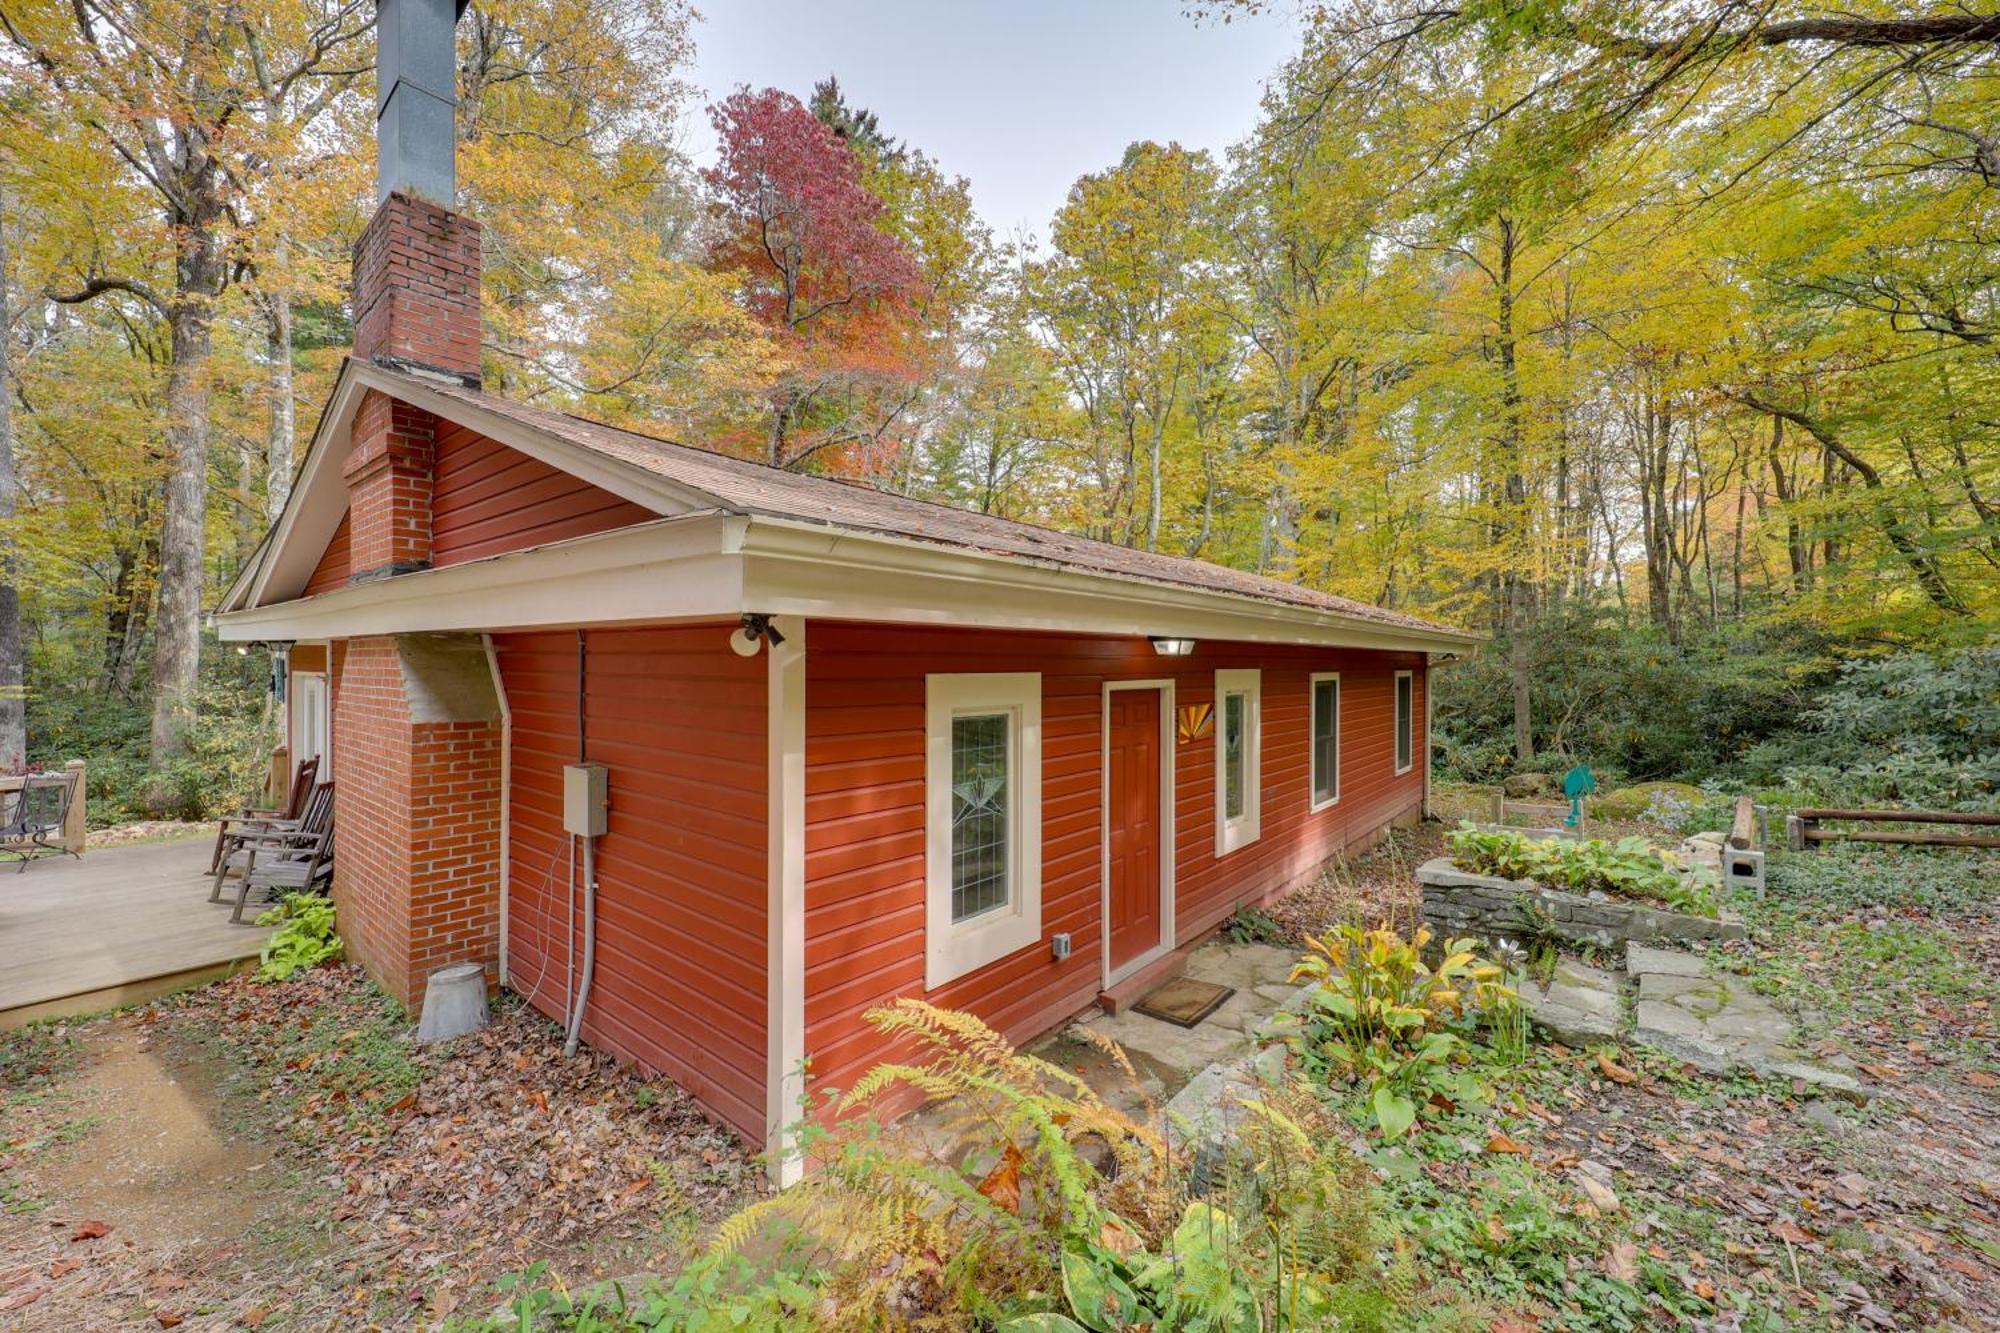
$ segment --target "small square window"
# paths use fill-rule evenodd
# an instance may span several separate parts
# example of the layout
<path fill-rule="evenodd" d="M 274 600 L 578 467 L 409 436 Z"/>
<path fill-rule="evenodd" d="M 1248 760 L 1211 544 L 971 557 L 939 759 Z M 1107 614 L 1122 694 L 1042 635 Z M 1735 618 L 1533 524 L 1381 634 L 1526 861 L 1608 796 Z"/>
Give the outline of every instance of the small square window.
<path fill-rule="evenodd" d="M 1311 676 L 1311 727 L 1310 744 L 1311 778 L 1310 796 L 1311 808 L 1316 811 L 1338 802 L 1340 789 L 1339 774 L 1340 743 L 1339 732 L 1340 698 L 1340 678 L 1338 673 L 1319 673 Z"/>

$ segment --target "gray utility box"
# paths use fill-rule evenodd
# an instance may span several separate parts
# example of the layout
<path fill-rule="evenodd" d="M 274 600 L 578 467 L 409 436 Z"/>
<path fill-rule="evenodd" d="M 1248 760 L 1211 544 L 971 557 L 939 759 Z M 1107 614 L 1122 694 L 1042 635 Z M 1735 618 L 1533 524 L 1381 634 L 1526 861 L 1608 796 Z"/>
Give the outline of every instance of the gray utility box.
<path fill-rule="evenodd" d="M 604 765 L 595 763 L 567 764 L 563 771 L 563 829 L 569 834 L 588 837 L 602 836 L 606 831 L 608 804 L 608 770 Z"/>

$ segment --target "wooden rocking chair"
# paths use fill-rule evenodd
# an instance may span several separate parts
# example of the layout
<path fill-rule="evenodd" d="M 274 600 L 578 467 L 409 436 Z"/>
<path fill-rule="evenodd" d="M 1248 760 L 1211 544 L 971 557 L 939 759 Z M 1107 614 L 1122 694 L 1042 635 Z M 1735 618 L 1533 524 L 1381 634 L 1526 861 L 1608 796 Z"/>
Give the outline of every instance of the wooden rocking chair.
<path fill-rule="evenodd" d="M 284 892 L 321 891 L 330 886 L 333 861 L 334 783 L 316 785 L 295 828 L 245 830 L 232 835 L 234 843 L 214 872 L 210 902 L 222 902 L 225 883 L 232 875 L 240 881 L 231 922 L 243 924 L 243 912 L 253 888 L 262 888 L 271 899 Z"/>
<path fill-rule="evenodd" d="M 221 819 L 211 860 L 210 873 L 214 874 L 221 866 L 226 855 L 238 847 L 242 834 L 252 831 L 281 831 L 297 827 L 314 788 L 321 760 L 315 756 L 302 761 L 297 767 L 285 807 L 281 809 L 245 809 Z"/>

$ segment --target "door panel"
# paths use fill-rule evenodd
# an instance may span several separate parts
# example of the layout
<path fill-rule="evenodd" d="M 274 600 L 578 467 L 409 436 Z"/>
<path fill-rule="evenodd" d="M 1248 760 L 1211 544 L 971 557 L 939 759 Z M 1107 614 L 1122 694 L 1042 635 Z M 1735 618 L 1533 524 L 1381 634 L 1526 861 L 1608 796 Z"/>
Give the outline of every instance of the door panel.
<path fill-rule="evenodd" d="M 1161 814 L 1161 692 L 1156 689 L 1129 689 L 1110 692 L 1108 751 L 1108 871 L 1109 961 L 1113 972 L 1161 944 L 1161 864 L 1163 828 Z"/>

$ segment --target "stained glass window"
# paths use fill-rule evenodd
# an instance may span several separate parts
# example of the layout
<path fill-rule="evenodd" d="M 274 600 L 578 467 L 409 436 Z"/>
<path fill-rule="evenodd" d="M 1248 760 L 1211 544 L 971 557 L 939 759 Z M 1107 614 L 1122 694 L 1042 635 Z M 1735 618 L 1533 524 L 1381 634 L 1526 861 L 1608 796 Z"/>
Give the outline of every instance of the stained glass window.
<path fill-rule="evenodd" d="M 954 924 L 1005 905 L 1008 899 L 1010 752 L 1010 715 L 1001 713 L 953 717 L 951 726 L 952 762 L 951 898 Z"/>

